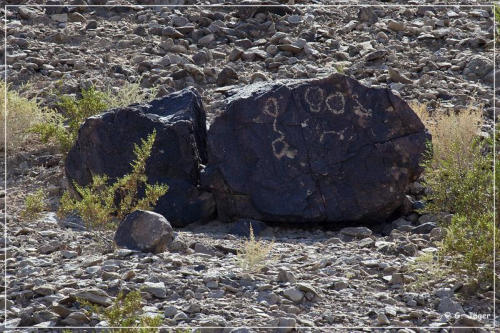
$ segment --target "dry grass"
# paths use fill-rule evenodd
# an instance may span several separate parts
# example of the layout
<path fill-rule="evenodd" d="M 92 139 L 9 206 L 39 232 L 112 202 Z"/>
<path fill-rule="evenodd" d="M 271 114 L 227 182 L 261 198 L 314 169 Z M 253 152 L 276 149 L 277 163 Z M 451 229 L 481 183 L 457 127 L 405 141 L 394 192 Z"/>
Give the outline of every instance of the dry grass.
<path fill-rule="evenodd" d="M 24 97 L 18 92 L 11 89 L 4 81 L 0 81 L 0 90 L 2 95 L 0 98 L 0 125 L 1 129 L 0 142 L 0 148 L 5 150 L 6 144 L 8 149 L 16 150 L 22 147 L 23 145 L 33 134 L 29 132 L 30 128 L 44 119 L 44 110 L 35 99 L 29 99 Z M 7 142 L 5 142 L 4 131 L 4 122 L 6 117 L 7 123 Z M 5 111 L 6 102 L 5 97 L 5 89 L 7 89 L 7 115 Z"/>
<path fill-rule="evenodd" d="M 107 100 L 106 100 L 110 108 L 125 107 L 132 104 L 137 103 L 141 103 L 148 102 L 156 96 L 158 89 L 155 87 L 148 89 L 142 89 L 139 83 L 131 83 L 127 82 L 122 86 L 118 88 L 109 88 L 106 92 Z"/>
<path fill-rule="evenodd" d="M 482 121 L 482 107 L 470 106 L 458 112 L 447 112 L 443 110 L 433 110 L 432 116 L 425 104 L 415 103 L 409 104 L 417 114 L 429 131 L 432 136 L 432 146 L 433 154 L 432 161 L 433 167 L 437 168 L 445 161 L 455 161 L 464 168 L 468 168 L 475 159 L 475 152 L 471 148 L 476 137 Z"/>
<path fill-rule="evenodd" d="M 259 271 L 265 264 L 268 259 L 270 259 L 270 253 L 274 245 L 274 242 L 270 242 L 269 244 L 265 244 L 264 242 L 256 240 L 254 235 L 252 226 L 250 224 L 250 236 L 249 240 L 245 241 L 242 250 L 238 251 L 237 256 L 237 261 L 240 267 L 245 270 L 252 271 Z"/>
<path fill-rule="evenodd" d="M 446 113 L 437 108 L 430 117 L 425 105 L 414 104 L 413 107 L 432 134 L 432 155 L 427 156 L 423 164 L 425 169 L 423 183 L 428 189 L 424 198 L 425 206 L 421 212 L 437 214 L 443 212 L 454 214 L 451 221 L 440 221 L 440 226 L 446 229 L 446 235 L 440 247 L 440 254 L 450 258 L 451 267 L 459 271 L 467 271 L 469 277 L 488 282 L 492 281 L 492 256 L 494 249 L 493 238 L 494 232 L 493 215 L 493 154 L 491 150 L 492 139 L 486 140 L 482 139 L 477 135 L 482 121 L 482 107 L 469 107 L 456 113 Z M 427 263 L 428 268 L 423 261 L 424 272 L 433 272 L 432 267 Z M 439 273 L 439 266 L 434 270 Z"/>
<path fill-rule="evenodd" d="M 408 272 L 413 273 L 416 277 L 416 279 L 406 284 L 405 287 L 408 291 L 417 292 L 428 290 L 436 284 L 443 281 L 451 273 L 449 268 L 442 264 L 442 258 L 439 258 L 439 254 L 425 253 L 420 256 L 415 258 L 415 260 L 408 267 Z"/>

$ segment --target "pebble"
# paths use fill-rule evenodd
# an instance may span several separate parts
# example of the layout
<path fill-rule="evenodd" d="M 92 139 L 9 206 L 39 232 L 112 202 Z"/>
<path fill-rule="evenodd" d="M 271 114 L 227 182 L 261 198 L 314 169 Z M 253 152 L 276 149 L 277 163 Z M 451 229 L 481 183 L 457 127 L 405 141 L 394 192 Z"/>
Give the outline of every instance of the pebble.
<path fill-rule="evenodd" d="M 143 289 L 144 291 L 149 293 L 158 298 L 166 298 L 166 288 L 164 283 L 162 282 L 156 282 L 158 283 L 152 282 L 145 282 L 143 285 Z"/>
<path fill-rule="evenodd" d="M 347 227 L 340 230 L 340 233 L 349 236 L 357 238 L 364 238 L 368 237 L 372 235 L 372 231 L 369 228 L 365 227 Z"/>
<path fill-rule="evenodd" d="M 377 324 L 382 326 L 385 325 L 390 325 L 390 322 L 386 315 L 387 314 L 379 313 L 377 316 Z"/>
<path fill-rule="evenodd" d="M 299 303 L 304 297 L 304 293 L 297 288 L 296 287 L 292 287 L 287 289 L 286 288 L 283 292 L 283 295 L 287 298 L 296 303 Z"/>

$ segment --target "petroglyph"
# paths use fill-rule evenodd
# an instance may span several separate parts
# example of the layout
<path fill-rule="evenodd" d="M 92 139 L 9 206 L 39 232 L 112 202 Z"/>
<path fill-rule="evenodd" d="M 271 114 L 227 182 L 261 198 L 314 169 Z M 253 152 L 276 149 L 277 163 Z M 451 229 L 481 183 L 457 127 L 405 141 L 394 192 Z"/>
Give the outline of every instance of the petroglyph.
<path fill-rule="evenodd" d="M 332 113 L 337 115 L 340 114 L 344 113 L 345 103 L 345 99 L 342 93 L 338 92 L 335 93 L 330 95 L 326 98 L 325 102 L 326 106 Z"/>
<path fill-rule="evenodd" d="M 331 134 L 333 135 L 337 135 L 340 140 L 344 140 L 344 135 L 345 129 L 344 129 L 340 131 L 334 131 L 332 130 L 323 132 L 320 137 L 320 143 L 323 143 L 326 135 Z"/>
<path fill-rule="evenodd" d="M 369 110 L 365 109 L 359 101 L 359 97 L 357 94 L 353 94 L 352 96 L 353 104 L 353 109 L 354 113 L 360 117 L 365 118 L 371 117 L 371 110 Z"/>
<path fill-rule="evenodd" d="M 278 100 L 272 97 L 267 99 L 264 106 L 264 113 L 268 115 L 273 118 L 273 131 L 278 134 L 278 138 L 272 141 L 272 147 L 274 156 L 279 159 L 283 158 L 285 156 L 292 159 L 296 157 L 297 151 L 296 149 L 291 149 L 289 144 L 285 141 L 285 135 L 282 131 L 278 129 L 278 123 L 279 109 Z"/>
<path fill-rule="evenodd" d="M 321 107 L 324 100 L 324 94 L 323 89 L 322 89 L 318 87 L 314 86 L 312 87 L 308 87 L 305 92 L 305 100 L 309 107 L 311 112 L 315 112 L 316 113 L 321 111 Z"/>
<path fill-rule="evenodd" d="M 359 117 L 358 122 L 359 123 L 361 127 L 365 128 L 367 127 L 369 123 L 369 119 L 372 115 L 372 111 L 369 109 L 365 109 L 359 101 L 359 97 L 356 93 L 352 95 L 353 104 L 352 109 L 353 107 L 353 112 Z"/>

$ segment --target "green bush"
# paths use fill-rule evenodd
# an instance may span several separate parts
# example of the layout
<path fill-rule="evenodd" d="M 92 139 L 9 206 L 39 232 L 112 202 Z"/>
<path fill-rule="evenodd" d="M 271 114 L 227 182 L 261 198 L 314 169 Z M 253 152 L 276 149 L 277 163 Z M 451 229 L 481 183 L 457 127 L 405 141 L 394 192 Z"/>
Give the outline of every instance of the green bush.
<path fill-rule="evenodd" d="M 496 28 L 496 37 L 497 41 L 500 40 L 500 25 L 499 27 L 500 21 L 500 6 L 497 4 L 494 5 L 494 9 Z"/>
<path fill-rule="evenodd" d="M 116 227 L 116 223 L 132 211 L 140 209 L 146 210 L 150 209 L 157 203 L 158 199 L 167 192 L 169 186 L 157 184 L 153 185 L 147 183 L 147 177 L 145 173 L 146 167 L 146 162 L 150 155 L 156 136 L 156 129 L 152 134 L 148 135 L 147 140 L 141 139 L 141 147 L 134 143 L 134 153 L 136 158 L 131 164 L 132 172 L 122 177 L 117 179 L 110 185 L 111 179 L 105 175 L 94 175 L 91 185 L 83 187 L 75 183 L 74 186 L 80 198 L 76 198 L 67 191 L 62 196 L 58 213 L 62 217 L 75 213 L 80 216 L 89 228 L 98 230 L 113 229 Z M 139 192 L 144 188 L 144 196 L 139 199 Z"/>
<path fill-rule="evenodd" d="M 154 88 L 143 91 L 138 83 L 126 83 L 126 84 L 114 90 L 108 89 L 106 92 L 98 90 L 94 87 L 82 90 L 80 99 L 66 95 L 60 96 L 57 105 L 60 112 L 52 110 L 46 110 L 43 117 L 31 127 L 30 131 L 39 135 L 43 143 L 55 141 L 60 148 L 61 152 L 66 153 L 70 150 L 77 138 L 78 132 L 81 125 L 87 118 L 100 113 L 111 108 L 127 106 L 134 103 L 141 103 L 147 101 L 150 97 L 155 95 L 156 91 Z"/>
<path fill-rule="evenodd" d="M 153 317 L 144 315 L 141 307 L 142 299 L 140 291 L 132 291 L 125 295 L 121 293 L 117 296 L 112 305 L 107 308 L 103 308 L 85 301 L 80 300 L 80 303 L 89 310 L 90 314 L 96 314 L 101 320 L 105 320 L 109 327 L 122 327 L 124 328 L 116 328 L 105 330 L 111 332 L 125 333 L 132 331 L 142 333 L 147 333 L 160 332 L 157 327 L 161 326 L 163 318 L 159 315 Z M 135 327 L 133 329 L 128 329 L 124 327 Z"/>
<path fill-rule="evenodd" d="M 55 111 L 49 112 L 43 120 L 32 127 L 31 131 L 40 135 L 42 142 L 47 142 L 51 140 L 57 142 L 62 152 L 67 153 L 76 140 L 80 126 L 86 118 L 97 114 L 111 107 L 108 102 L 109 97 L 106 93 L 96 90 L 93 86 L 88 89 L 82 90 L 80 100 L 70 96 L 62 96 L 56 106 L 61 109 L 61 114 Z"/>
<path fill-rule="evenodd" d="M 494 229 L 493 192 L 493 153 L 491 147 L 492 143 L 485 140 L 480 140 L 476 135 L 480 119 L 480 112 L 471 112 L 469 107 L 469 112 L 444 115 L 439 116 L 437 121 L 423 117 L 433 137 L 433 146 L 435 154 L 430 154 L 424 164 L 424 183 L 430 191 L 425 197 L 426 205 L 422 212 L 427 213 L 435 213 L 448 212 L 453 214 L 451 221 L 439 221 L 446 231 L 446 235 L 441 245 L 440 249 L 442 256 L 449 256 L 453 267 L 467 272 L 469 277 L 488 283 L 492 282 L 493 274 L 493 253 L 494 249 L 493 234 Z"/>
<path fill-rule="evenodd" d="M 441 161 L 436 166 L 430 158 L 425 165 L 425 183 L 431 190 L 426 199 L 427 201 L 425 210 L 430 213 L 449 212 L 462 216 L 466 216 L 472 219 L 477 219 L 488 213 L 492 214 L 493 196 L 493 172 L 492 157 L 490 154 L 484 155 L 481 151 L 481 143 L 476 141 L 469 147 L 472 158 L 468 163 L 464 163 L 459 154 L 450 154 L 449 158 Z"/>
<path fill-rule="evenodd" d="M 45 200 L 46 198 L 45 192 L 41 188 L 34 193 L 28 195 L 25 199 L 24 204 L 25 208 L 20 215 L 22 220 L 33 220 L 39 218 L 41 214 L 46 208 Z"/>

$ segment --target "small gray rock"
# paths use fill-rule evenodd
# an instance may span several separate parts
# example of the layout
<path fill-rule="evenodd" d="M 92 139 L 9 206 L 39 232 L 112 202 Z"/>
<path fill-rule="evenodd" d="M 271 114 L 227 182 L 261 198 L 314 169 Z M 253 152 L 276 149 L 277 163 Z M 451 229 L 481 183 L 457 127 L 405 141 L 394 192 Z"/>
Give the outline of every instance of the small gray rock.
<path fill-rule="evenodd" d="M 278 327 L 279 327 L 278 331 L 281 333 L 285 333 L 290 332 L 294 330 L 296 326 L 296 319 L 294 318 L 279 318 L 279 320 Z"/>
<path fill-rule="evenodd" d="M 145 282 L 143 286 L 144 291 L 149 293 L 158 298 L 166 298 L 166 288 L 164 283 L 162 282 L 155 283 L 153 282 Z"/>
<path fill-rule="evenodd" d="M 165 317 L 169 318 L 173 318 L 178 312 L 178 309 L 174 306 L 170 305 L 164 308 L 164 313 Z"/>
<path fill-rule="evenodd" d="M 372 231 L 369 228 L 365 227 L 348 227 L 340 230 L 340 233 L 349 236 L 357 238 L 364 238 L 368 237 L 372 235 Z"/>
<path fill-rule="evenodd" d="M 390 323 L 389 319 L 387 317 L 384 313 L 379 313 L 377 316 L 377 324 L 380 325 L 389 325 Z"/>
<path fill-rule="evenodd" d="M 291 300 L 296 303 L 298 303 L 303 299 L 304 295 L 304 293 L 297 288 L 295 287 L 291 287 L 293 288 L 289 288 L 283 291 L 283 295 L 287 298 Z"/>
<path fill-rule="evenodd" d="M 288 270 L 284 268 L 279 268 L 278 270 L 278 274 L 277 281 L 280 282 L 286 282 L 295 283 L 296 281 L 296 279 L 293 273 Z"/>
<path fill-rule="evenodd" d="M 412 231 L 413 233 L 418 234 L 426 234 L 430 233 L 433 229 L 437 227 L 436 223 L 432 222 L 429 222 L 422 224 L 413 228 Z"/>
<path fill-rule="evenodd" d="M 179 312 L 175 315 L 173 319 L 178 322 L 178 321 L 187 320 L 188 318 L 188 316 L 183 312 L 181 311 Z"/>
<path fill-rule="evenodd" d="M 445 297 L 440 300 L 440 302 L 438 306 L 438 311 L 441 313 L 450 313 L 454 315 L 458 313 L 460 314 L 464 314 L 465 313 L 460 303 L 448 297 Z"/>

